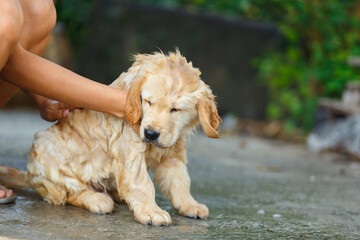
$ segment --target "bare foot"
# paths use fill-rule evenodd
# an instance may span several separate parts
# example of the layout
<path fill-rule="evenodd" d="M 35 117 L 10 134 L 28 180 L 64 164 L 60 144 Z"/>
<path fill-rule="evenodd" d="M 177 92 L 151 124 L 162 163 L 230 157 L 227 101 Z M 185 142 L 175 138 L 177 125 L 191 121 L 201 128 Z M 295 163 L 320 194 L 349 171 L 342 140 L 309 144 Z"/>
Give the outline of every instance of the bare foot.
<path fill-rule="evenodd" d="M 4 186 L 0 185 L 0 199 L 2 198 L 9 197 L 13 195 L 13 190 L 5 188 Z"/>

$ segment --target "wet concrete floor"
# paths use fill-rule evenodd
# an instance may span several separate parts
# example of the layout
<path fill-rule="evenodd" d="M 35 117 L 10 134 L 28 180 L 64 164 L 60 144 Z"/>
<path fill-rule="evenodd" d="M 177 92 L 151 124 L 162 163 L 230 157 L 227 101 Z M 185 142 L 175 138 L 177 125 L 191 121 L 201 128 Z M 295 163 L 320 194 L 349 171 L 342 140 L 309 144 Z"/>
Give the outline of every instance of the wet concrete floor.
<path fill-rule="evenodd" d="M 195 198 L 209 207 L 210 213 L 208 220 L 194 220 L 180 216 L 172 209 L 170 204 L 161 194 L 157 194 L 157 203 L 172 215 L 173 223 L 170 227 L 159 227 L 145 226 L 135 222 L 126 205 L 122 204 L 116 208 L 113 214 L 105 215 L 97 215 L 71 206 L 55 207 L 42 201 L 38 194 L 30 189 L 16 191 L 18 198 L 15 204 L 0 205 L 0 236 L 24 239 L 360 239 L 360 163 L 352 162 L 337 154 L 325 153 L 320 155 L 308 152 L 304 146 L 240 136 L 223 135 L 222 139 L 212 140 L 207 138 L 199 133 L 192 137 L 188 145 L 188 167 L 192 181 L 192 193 Z M 0 164 L 25 169 L 26 165 L 26 155 L 31 145 L 33 135 L 36 131 L 47 128 L 50 124 L 41 120 L 36 112 L 18 111 L 4 111 L 0 112 Z"/>

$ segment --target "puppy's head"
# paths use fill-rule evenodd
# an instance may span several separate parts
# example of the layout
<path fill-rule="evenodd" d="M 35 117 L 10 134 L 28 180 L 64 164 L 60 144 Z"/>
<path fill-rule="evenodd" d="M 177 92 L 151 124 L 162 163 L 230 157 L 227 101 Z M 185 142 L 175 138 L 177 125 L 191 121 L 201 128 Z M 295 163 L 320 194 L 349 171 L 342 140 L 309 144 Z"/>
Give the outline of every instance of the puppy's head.
<path fill-rule="evenodd" d="M 126 108 L 126 115 L 130 123 L 135 123 L 141 120 L 140 135 L 142 141 L 151 143 L 162 148 L 167 148 L 172 146 L 181 136 L 188 135 L 199 122 L 207 136 L 212 138 L 216 138 L 220 137 L 217 130 L 221 120 L 218 114 L 213 94 L 210 89 L 200 78 L 200 71 L 192 66 L 192 62 L 188 63 L 185 58 L 181 56 L 179 52 L 171 53 L 167 56 L 161 53 L 157 53 L 152 55 L 137 55 L 134 65 L 138 67 L 138 72 L 131 82 L 128 97 Z"/>

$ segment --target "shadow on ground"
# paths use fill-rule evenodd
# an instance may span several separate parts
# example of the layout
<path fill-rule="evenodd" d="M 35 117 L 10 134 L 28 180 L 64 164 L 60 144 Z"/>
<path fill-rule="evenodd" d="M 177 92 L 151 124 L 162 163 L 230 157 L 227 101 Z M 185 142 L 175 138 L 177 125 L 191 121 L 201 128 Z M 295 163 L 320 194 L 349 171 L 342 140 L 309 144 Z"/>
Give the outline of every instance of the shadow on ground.
<path fill-rule="evenodd" d="M 189 219 L 178 215 L 171 207 L 170 203 L 161 195 L 157 194 L 157 203 L 169 212 L 173 219 L 173 225 L 169 227 L 159 227 L 145 226 L 135 222 L 126 205 L 123 204 L 116 208 L 113 214 L 105 215 L 93 214 L 71 206 L 55 207 L 42 201 L 38 194 L 30 189 L 16 191 L 18 198 L 15 204 L 0 205 L 0 236 L 26 239 L 191 239 L 360 239 L 360 233 L 360 163 L 343 161 L 341 156 L 329 153 L 318 155 L 309 152 L 302 146 L 237 136 L 225 136 L 218 140 L 211 140 L 200 134 L 192 137 L 188 146 L 189 170 L 192 181 L 192 194 L 198 201 L 207 205 L 210 210 L 209 219 L 205 221 Z M 37 113 L 22 111 L 0 111 L 0 164 L 26 169 L 26 155 L 31 145 L 33 133 L 40 129 L 44 129 L 50 125 L 41 120 Z"/>

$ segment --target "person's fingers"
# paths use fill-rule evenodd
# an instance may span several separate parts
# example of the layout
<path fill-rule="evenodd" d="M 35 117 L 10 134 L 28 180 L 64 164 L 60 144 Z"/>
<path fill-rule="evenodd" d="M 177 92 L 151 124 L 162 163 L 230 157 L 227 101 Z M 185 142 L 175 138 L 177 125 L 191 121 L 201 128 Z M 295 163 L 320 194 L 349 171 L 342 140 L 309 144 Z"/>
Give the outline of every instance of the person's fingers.
<path fill-rule="evenodd" d="M 66 110 L 63 110 L 62 116 L 63 118 L 67 117 L 70 111 L 69 109 L 64 109 Z"/>
<path fill-rule="evenodd" d="M 43 119 L 47 121 L 48 121 L 52 122 L 57 120 L 58 117 L 56 116 L 56 112 L 58 112 L 53 109 L 53 108 L 48 107 L 44 109 L 42 109 L 40 110 L 40 114 L 42 118 Z"/>
<path fill-rule="evenodd" d="M 65 104 L 57 102 L 52 102 L 46 106 L 44 106 L 45 108 L 41 110 L 41 115 L 43 119 L 51 122 L 60 119 L 65 118 L 69 113 L 70 109 L 63 107 L 68 107 Z"/>
<path fill-rule="evenodd" d="M 2 198 L 6 197 L 6 192 L 2 190 L 0 190 L 0 198 Z"/>
<path fill-rule="evenodd" d="M 58 110 L 67 109 L 70 107 L 68 106 L 70 105 L 59 102 L 49 102 L 47 106 L 45 107 L 52 110 Z"/>
<path fill-rule="evenodd" d="M 49 106 L 51 110 L 51 114 L 52 116 L 51 118 L 56 120 L 57 119 L 61 119 L 67 116 L 69 112 L 69 108 L 68 110 L 69 105 L 67 104 L 61 103 L 60 102 L 52 104 L 52 106 Z"/>
<path fill-rule="evenodd" d="M 62 119 L 63 117 L 63 110 L 57 110 L 55 111 L 54 111 L 52 115 L 53 115 L 53 118 L 58 119 Z"/>
<path fill-rule="evenodd" d="M 10 189 L 6 191 L 6 197 L 9 197 L 13 195 L 13 190 Z"/>
<path fill-rule="evenodd" d="M 58 102 L 56 103 L 51 104 L 47 107 L 50 107 L 55 110 L 65 109 L 66 108 L 63 103 Z"/>

